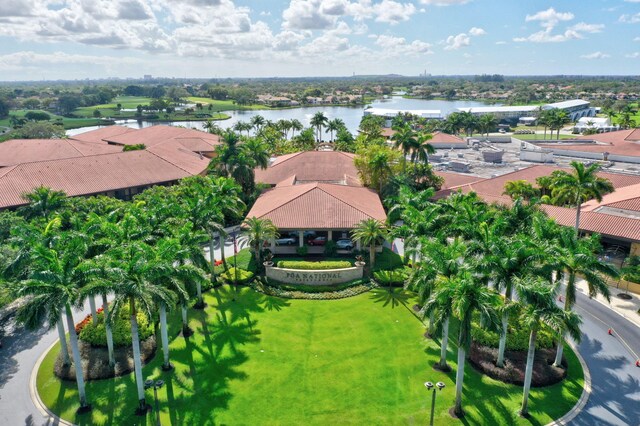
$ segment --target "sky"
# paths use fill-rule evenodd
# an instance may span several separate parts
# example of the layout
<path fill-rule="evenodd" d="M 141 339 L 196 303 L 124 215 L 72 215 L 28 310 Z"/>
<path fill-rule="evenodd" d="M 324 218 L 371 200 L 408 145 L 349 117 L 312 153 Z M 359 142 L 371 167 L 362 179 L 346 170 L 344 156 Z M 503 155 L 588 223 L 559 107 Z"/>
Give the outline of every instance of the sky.
<path fill-rule="evenodd" d="M 382 74 L 418 75 L 425 72 L 434 75 L 481 74 L 528 75 L 638 75 L 640 70 L 640 0 L 253 0 L 0 0 L 0 81 L 111 78 L 141 78 L 145 73 L 156 77 L 201 78 L 339 76 Z"/>

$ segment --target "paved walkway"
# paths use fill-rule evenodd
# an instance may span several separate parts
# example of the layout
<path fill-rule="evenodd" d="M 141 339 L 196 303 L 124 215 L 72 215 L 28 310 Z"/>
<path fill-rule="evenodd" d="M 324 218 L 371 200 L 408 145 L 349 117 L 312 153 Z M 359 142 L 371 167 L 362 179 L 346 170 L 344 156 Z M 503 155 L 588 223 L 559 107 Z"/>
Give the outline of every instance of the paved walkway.
<path fill-rule="evenodd" d="M 626 293 L 624 288 L 620 288 L 610 287 L 611 295 L 611 299 L 609 303 L 603 296 L 599 295 L 594 299 L 603 304 L 604 304 L 622 316 L 640 327 L 640 301 L 640 296 L 630 292 L 628 293 L 631 298 L 629 300 L 618 297 L 618 294 Z M 588 294 L 588 289 L 586 281 L 580 280 L 577 284 L 579 289 L 585 294 Z"/>

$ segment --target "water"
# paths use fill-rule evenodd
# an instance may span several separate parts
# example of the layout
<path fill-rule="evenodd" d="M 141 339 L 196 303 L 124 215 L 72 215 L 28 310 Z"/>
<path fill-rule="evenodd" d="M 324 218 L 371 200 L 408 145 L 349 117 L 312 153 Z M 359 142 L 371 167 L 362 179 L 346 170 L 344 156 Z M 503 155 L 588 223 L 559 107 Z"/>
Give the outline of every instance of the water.
<path fill-rule="evenodd" d="M 282 119 L 297 119 L 305 126 L 309 126 L 310 121 L 314 114 L 321 111 L 330 119 L 339 118 L 343 120 L 348 130 L 354 134 L 356 133 L 365 108 L 361 106 L 319 106 L 277 110 L 264 110 L 230 111 L 224 113 L 232 117 L 226 120 L 216 121 L 217 125 L 225 129 L 233 126 L 239 121 L 249 121 L 253 116 L 260 115 L 267 120 L 276 121 Z M 373 101 L 369 106 L 382 108 L 414 110 L 418 109 L 429 110 L 441 110 L 444 115 L 457 110 L 455 108 L 486 106 L 485 103 L 474 101 L 451 101 L 437 100 L 407 99 L 399 96 L 392 97 Z M 116 120 L 117 124 L 133 128 L 143 128 L 158 124 L 166 124 L 202 130 L 204 121 L 155 122 L 131 120 Z M 67 135 L 71 136 L 88 131 L 100 128 L 100 125 L 67 130 Z"/>

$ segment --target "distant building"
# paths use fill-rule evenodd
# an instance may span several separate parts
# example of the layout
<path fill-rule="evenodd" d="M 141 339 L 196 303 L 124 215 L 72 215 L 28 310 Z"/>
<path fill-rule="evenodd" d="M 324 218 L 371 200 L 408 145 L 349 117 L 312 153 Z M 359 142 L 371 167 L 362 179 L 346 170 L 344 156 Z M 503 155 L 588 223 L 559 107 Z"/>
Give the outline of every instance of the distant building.
<path fill-rule="evenodd" d="M 619 130 L 619 126 L 614 126 L 609 118 L 605 117 L 583 117 L 579 119 L 574 127 L 574 133 L 582 133 L 589 130 L 594 130 L 598 132 L 609 132 Z"/>
<path fill-rule="evenodd" d="M 151 80 L 153 79 L 152 75 L 146 74 L 143 77 L 144 80 Z"/>
<path fill-rule="evenodd" d="M 422 118 L 429 119 L 444 119 L 441 110 L 405 110 L 397 109 L 375 108 L 367 108 L 364 112 L 364 116 L 371 115 L 377 116 L 385 118 L 385 127 L 391 127 L 393 118 L 400 114 L 409 114 L 417 116 Z"/>
<path fill-rule="evenodd" d="M 570 121 L 576 121 L 583 117 L 595 117 L 597 112 L 595 108 L 590 107 L 590 102 L 579 99 L 552 103 L 540 106 L 531 105 L 519 106 L 491 106 L 458 108 L 457 110 L 461 112 L 469 112 L 477 116 L 492 114 L 499 120 L 503 120 L 516 122 L 525 117 L 530 119 L 536 116 L 536 112 L 541 108 L 544 110 L 557 109 L 564 110 L 569 116 Z"/>

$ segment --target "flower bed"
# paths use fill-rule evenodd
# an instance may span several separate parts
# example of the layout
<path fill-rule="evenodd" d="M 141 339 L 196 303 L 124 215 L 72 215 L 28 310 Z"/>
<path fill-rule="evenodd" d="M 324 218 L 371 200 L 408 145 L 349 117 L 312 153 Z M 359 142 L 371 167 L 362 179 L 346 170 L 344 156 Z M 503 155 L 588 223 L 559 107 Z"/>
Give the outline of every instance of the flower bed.
<path fill-rule="evenodd" d="M 220 274 L 221 278 L 228 283 L 235 284 L 244 284 L 252 280 L 254 276 L 252 272 L 239 268 L 230 267 L 227 271 Z"/>
<path fill-rule="evenodd" d="M 308 261 L 279 261 L 276 265 L 280 268 L 290 269 L 305 270 L 323 270 L 338 269 L 349 268 L 353 266 L 350 261 L 320 261 L 316 262 Z"/>
<path fill-rule="evenodd" d="M 297 285 L 293 286 L 288 284 L 275 282 L 270 279 L 268 283 L 263 280 L 257 280 L 250 286 L 258 291 L 271 296 L 294 299 L 323 300 L 332 300 L 345 298 L 355 296 L 371 290 L 374 286 L 364 280 L 357 280 L 337 286 L 301 286 Z"/>
<path fill-rule="evenodd" d="M 97 314 L 97 323 L 93 324 L 91 315 L 89 315 L 82 321 L 75 326 L 80 340 L 89 344 L 94 347 L 107 347 L 104 312 L 100 309 Z M 112 328 L 114 347 L 123 347 L 131 345 L 131 328 L 128 308 L 121 311 L 113 323 Z M 137 317 L 139 337 L 141 341 L 145 340 L 153 334 L 153 325 L 144 313 L 138 312 Z"/>

